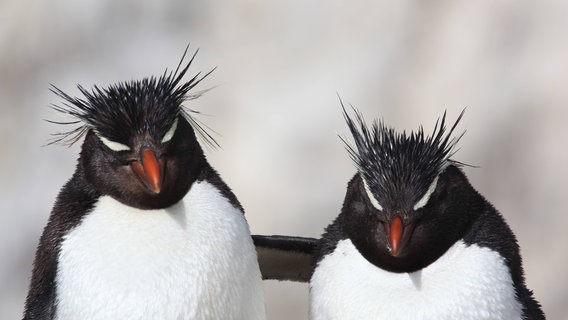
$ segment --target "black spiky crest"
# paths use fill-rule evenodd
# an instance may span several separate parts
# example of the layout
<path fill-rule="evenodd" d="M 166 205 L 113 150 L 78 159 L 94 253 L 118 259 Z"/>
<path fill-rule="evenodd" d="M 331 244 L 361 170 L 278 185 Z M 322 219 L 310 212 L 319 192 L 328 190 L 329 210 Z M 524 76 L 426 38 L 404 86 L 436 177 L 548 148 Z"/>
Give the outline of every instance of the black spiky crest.
<path fill-rule="evenodd" d="M 431 183 L 446 167 L 450 163 L 458 163 L 449 159 L 456 153 L 455 146 L 465 132 L 452 139 L 452 134 L 463 116 L 465 108 L 461 113 L 449 131 L 446 134 L 446 112 L 437 120 L 432 134 L 427 137 L 421 125 L 417 132 L 411 132 L 408 136 L 406 132 L 398 133 L 392 128 L 388 127 L 381 121 L 374 121 L 369 129 L 360 112 L 351 106 L 355 114 L 355 120 L 348 115 L 341 100 L 343 114 L 354 140 L 355 147 L 342 138 L 351 157 L 365 182 L 375 195 L 381 195 L 391 199 L 377 199 L 380 203 L 382 200 L 400 202 L 402 197 L 411 195 L 415 199 L 406 199 L 414 201 L 426 192 Z"/>
<path fill-rule="evenodd" d="M 151 134 L 162 134 L 170 128 L 177 117 L 181 115 L 188 121 L 201 139 L 208 145 L 212 147 L 219 146 L 207 129 L 211 130 L 192 115 L 200 112 L 184 107 L 183 102 L 198 98 L 210 89 L 192 93 L 188 92 L 216 69 L 213 69 L 200 77 L 201 71 L 185 83 L 179 84 L 191 65 L 199 50 L 195 51 L 190 60 L 184 67 L 180 69 L 190 46 L 187 46 L 177 67 L 174 72 L 166 70 L 158 79 L 154 76 L 140 80 L 133 80 L 112 85 L 107 88 L 103 88 L 96 86 L 90 91 L 80 85 L 76 85 L 85 99 L 72 97 L 53 85 L 49 90 L 65 100 L 61 105 L 50 105 L 53 109 L 76 119 L 68 122 L 46 120 L 54 124 L 73 125 L 80 124 L 80 126 L 67 132 L 61 132 L 53 134 L 53 139 L 47 144 L 62 144 L 70 146 L 79 140 L 91 129 L 110 140 L 126 144 L 132 135 L 147 132 Z"/>

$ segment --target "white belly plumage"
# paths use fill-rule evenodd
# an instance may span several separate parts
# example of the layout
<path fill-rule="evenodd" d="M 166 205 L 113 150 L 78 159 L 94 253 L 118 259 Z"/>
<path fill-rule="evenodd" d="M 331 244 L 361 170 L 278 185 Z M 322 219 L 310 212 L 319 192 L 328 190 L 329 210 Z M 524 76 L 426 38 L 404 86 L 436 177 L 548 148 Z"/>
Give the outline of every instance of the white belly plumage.
<path fill-rule="evenodd" d="M 349 239 L 339 241 L 334 252 L 323 258 L 319 263 L 310 282 L 310 320 L 339 319 L 344 320 L 359 319 L 521 319 L 521 305 L 517 300 L 510 273 L 501 256 L 495 251 L 474 245 L 466 246 L 461 240 L 453 245 L 445 254 L 432 264 L 422 270 L 412 273 L 394 273 L 385 271 L 368 262 L 357 250 Z"/>
<path fill-rule="evenodd" d="M 206 182 L 194 183 L 184 199 L 169 208 L 157 210 L 139 210 L 124 205 L 110 197 L 101 197 L 93 209 L 78 226 L 67 234 L 61 244 L 56 278 L 57 290 L 56 319 L 225 319 L 265 319 L 262 283 L 255 250 L 247 223 L 240 211 L 232 206 L 212 185 Z"/>

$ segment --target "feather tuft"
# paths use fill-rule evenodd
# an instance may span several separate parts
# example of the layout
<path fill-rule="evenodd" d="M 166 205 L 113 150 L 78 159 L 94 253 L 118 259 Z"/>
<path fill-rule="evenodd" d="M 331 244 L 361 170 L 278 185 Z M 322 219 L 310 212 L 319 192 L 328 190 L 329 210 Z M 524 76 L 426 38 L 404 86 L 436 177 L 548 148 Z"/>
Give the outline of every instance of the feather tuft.
<path fill-rule="evenodd" d="M 104 88 L 95 85 L 90 91 L 80 85 L 76 86 L 84 98 L 72 97 L 52 84 L 49 90 L 64 100 L 60 105 L 51 104 L 51 108 L 63 114 L 71 116 L 75 120 L 69 121 L 47 121 L 54 124 L 79 126 L 68 131 L 54 133 L 48 144 L 61 144 L 70 146 L 77 142 L 90 130 L 94 130 L 107 139 L 128 145 L 130 137 L 146 132 L 157 137 L 164 134 L 170 128 L 177 117 L 181 115 L 190 123 L 198 137 L 209 146 L 214 147 L 219 146 L 210 132 L 211 130 L 194 116 L 200 114 L 184 105 L 184 104 L 199 97 L 211 89 L 207 89 L 192 93 L 190 91 L 215 70 L 215 68 L 203 75 L 199 72 L 186 82 L 182 83 L 183 79 L 194 60 L 199 50 L 195 51 L 188 62 L 183 66 L 189 48 L 188 44 L 181 59 L 176 68 L 173 72 L 166 69 L 160 77 L 152 77 L 113 84 Z"/>
<path fill-rule="evenodd" d="M 407 198 L 410 202 L 415 201 L 426 192 L 433 181 L 453 161 L 449 159 L 457 152 L 456 145 L 466 131 L 454 137 L 453 134 L 465 111 L 465 108 L 448 131 L 446 127 L 446 112 L 436 122 L 433 132 L 429 135 L 425 134 L 423 127 L 408 134 L 404 131 L 400 133 L 385 125 L 383 121 L 374 121 L 370 127 L 366 123 L 361 113 L 351 105 L 354 116 L 349 115 L 343 103 L 340 98 L 344 118 L 354 139 L 352 144 L 347 139 L 341 138 L 350 156 L 362 177 L 373 192 L 379 202 L 398 202 L 403 198 Z"/>

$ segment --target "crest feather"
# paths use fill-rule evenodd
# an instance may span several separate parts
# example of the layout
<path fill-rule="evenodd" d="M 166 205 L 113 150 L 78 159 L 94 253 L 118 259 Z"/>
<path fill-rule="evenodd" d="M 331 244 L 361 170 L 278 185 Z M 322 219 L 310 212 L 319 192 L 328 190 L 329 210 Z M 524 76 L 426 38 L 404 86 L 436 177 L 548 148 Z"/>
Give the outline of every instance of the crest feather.
<path fill-rule="evenodd" d="M 179 115 L 183 116 L 191 125 L 199 138 L 208 145 L 212 147 L 219 146 L 209 131 L 213 131 L 193 116 L 200 113 L 184 106 L 184 102 L 196 99 L 210 89 L 189 93 L 193 88 L 215 70 L 215 68 L 203 75 L 199 72 L 186 82 L 182 83 L 183 79 L 194 60 L 199 50 L 195 52 L 184 67 L 183 64 L 189 48 L 188 44 L 181 59 L 176 68 L 173 72 L 166 69 L 160 77 L 152 77 L 114 84 L 104 88 L 95 85 L 90 91 L 80 85 L 76 85 L 84 98 L 72 97 L 52 84 L 50 90 L 64 100 L 60 105 L 50 104 L 52 109 L 72 117 L 70 121 L 47 121 L 51 123 L 63 125 L 80 125 L 68 131 L 55 133 L 47 145 L 60 144 L 70 146 L 77 142 L 90 130 L 95 130 L 107 139 L 125 144 L 131 135 L 147 131 L 156 135 L 167 132 Z"/>
<path fill-rule="evenodd" d="M 386 126 L 382 120 L 375 120 L 369 128 L 361 113 L 352 106 L 351 107 L 354 113 L 353 117 L 348 114 L 343 103 L 340 98 L 344 118 L 351 132 L 354 144 L 349 143 L 346 139 L 341 138 L 344 143 L 349 154 L 362 177 L 376 196 L 380 195 L 396 197 L 395 194 L 409 190 L 413 197 L 424 194 L 432 182 L 447 166 L 451 162 L 450 158 L 456 153 L 455 146 L 465 132 L 453 137 L 453 134 L 465 111 L 465 108 L 448 131 L 446 127 L 446 112 L 436 122 L 433 132 L 429 135 L 425 134 L 422 126 L 416 131 L 399 133 L 392 128 Z"/>

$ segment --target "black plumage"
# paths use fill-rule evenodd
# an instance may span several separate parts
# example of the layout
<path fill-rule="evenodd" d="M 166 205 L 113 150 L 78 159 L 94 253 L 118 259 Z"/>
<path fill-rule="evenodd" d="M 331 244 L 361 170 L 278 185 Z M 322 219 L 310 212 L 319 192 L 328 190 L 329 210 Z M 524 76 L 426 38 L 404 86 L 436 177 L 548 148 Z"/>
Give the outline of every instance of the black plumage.
<path fill-rule="evenodd" d="M 52 105 L 53 109 L 73 117 L 76 121 L 64 122 L 49 121 L 54 123 L 71 125 L 80 124 L 80 126 L 69 131 L 54 134 L 54 138 L 50 143 L 63 143 L 72 144 L 79 140 L 91 129 L 108 139 L 127 145 L 132 142 L 132 138 L 146 132 L 155 137 L 162 137 L 172 125 L 175 119 L 181 115 L 189 122 L 200 137 L 209 145 L 217 145 L 216 141 L 192 114 L 197 112 L 183 106 L 184 102 L 198 98 L 206 90 L 190 94 L 189 91 L 199 84 L 204 78 L 214 71 L 214 69 L 201 76 L 201 71 L 193 76 L 189 81 L 181 83 L 198 52 L 197 50 L 186 65 L 181 69 L 189 47 L 187 47 L 176 69 L 172 72 L 167 70 L 158 78 L 153 76 L 139 80 L 133 80 L 111 85 L 105 89 L 95 85 L 91 91 L 78 84 L 79 91 L 83 94 L 84 98 L 72 97 L 53 85 L 51 91 L 65 100 L 62 105 Z"/>
<path fill-rule="evenodd" d="M 355 119 L 350 118 L 342 104 L 344 117 L 352 135 L 355 146 L 351 146 L 344 138 L 347 149 L 359 172 L 377 200 L 384 205 L 394 204 L 399 205 L 402 200 L 413 204 L 421 198 L 433 181 L 449 163 L 451 157 L 456 144 L 463 134 L 452 139 L 452 134 L 462 117 L 465 109 L 460 115 L 446 134 L 446 113 L 436 123 L 432 134 L 427 136 L 421 126 L 417 132 L 412 132 L 408 135 L 404 132 L 400 133 L 386 126 L 383 121 L 375 121 L 370 129 L 366 124 L 361 114 L 355 110 Z"/>

